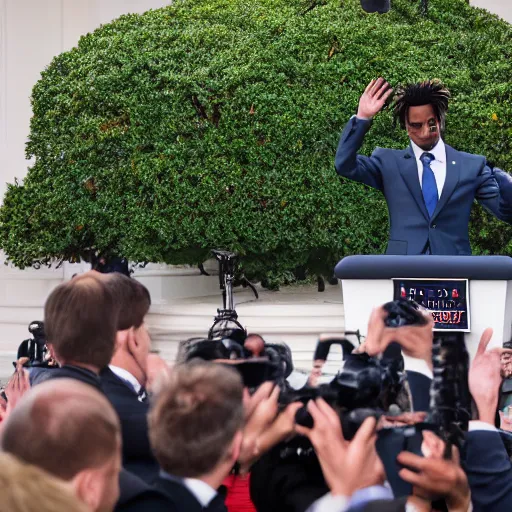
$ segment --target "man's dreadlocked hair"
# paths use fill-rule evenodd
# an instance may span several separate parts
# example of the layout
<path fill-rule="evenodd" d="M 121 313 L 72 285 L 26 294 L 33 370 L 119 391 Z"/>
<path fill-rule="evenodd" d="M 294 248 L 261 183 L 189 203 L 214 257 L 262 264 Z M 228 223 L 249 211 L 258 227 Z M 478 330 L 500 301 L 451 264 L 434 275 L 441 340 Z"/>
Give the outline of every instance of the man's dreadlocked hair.
<path fill-rule="evenodd" d="M 432 105 L 435 114 L 441 126 L 442 131 L 445 125 L 445 118 L 450 97 L 450 92 L 439 80 L 427 80 L 423 82 L 414 84 L 409 84 L 404 87 L 399 87 L 395 96 L 393 105 L 395 121 L 399 121 L 402 128 L 406 128 L 406 122 L 409 108 L 415 106 Z"/>

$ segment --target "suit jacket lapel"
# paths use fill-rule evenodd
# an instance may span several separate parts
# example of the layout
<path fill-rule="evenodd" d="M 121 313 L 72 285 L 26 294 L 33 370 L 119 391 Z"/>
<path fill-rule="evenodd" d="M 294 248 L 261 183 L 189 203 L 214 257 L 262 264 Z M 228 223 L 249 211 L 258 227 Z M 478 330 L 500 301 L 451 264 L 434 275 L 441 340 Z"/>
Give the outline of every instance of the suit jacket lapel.
<path fill-rule="evenodd" d="M 399 170 L 406 184 L 426 219 L 429 220 L 429 216 L 425 204 L 419 181 L 417 162 L 411 147 L 409 146 L 405 152 L 403 159 L 400 163 Z"/>
<path fill-rule="evenodd" d="M 450 146 L 446 145 L 446 177 L 442 192 L 431 220 L 433 221 L 444 207 L 454 191 L 459 181 L 460 176 L 461 162 L 462 155 Z"/>
<path fill-rule="evenodd" d="M 205 509 L 206 511 L 211 512 L 227 512 L 227 508 L 225 504 L 224 499 L 220 494 L 217 494 Z"/>
<path fill-rule="evenodd" d="M 111 369 L 107 367 L 105 371 L 105 375 L 109 378 L 130 391 L 130 393 L 134 395 L 134 396 L 138 396 L 132 384 L 129 382 L 123 379 L 114 373 Z"/>

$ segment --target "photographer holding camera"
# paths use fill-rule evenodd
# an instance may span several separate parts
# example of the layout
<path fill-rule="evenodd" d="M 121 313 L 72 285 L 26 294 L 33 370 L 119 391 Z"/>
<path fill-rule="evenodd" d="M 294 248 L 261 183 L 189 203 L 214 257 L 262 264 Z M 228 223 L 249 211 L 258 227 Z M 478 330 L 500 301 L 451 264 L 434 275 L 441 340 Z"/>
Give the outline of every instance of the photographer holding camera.
<path fill-rule="evenodd" d="M 437 354 L 434 339 L 432 317 L 408 303 L 390 303 L 373 311 L 368 326 L 366 341 L 354 351 L 347 340 L 332 340 L 318 349 L 315 359 L 328 358 L 325 348 L 333 342 L 341 344 L 346 364 L 330 384 L 294 390 L 287 385 L 286 377 L 293 366 L 289 353 L 279 346 L 266 343 L 260 335 L 249 336 L 237 326 L 230 328 L 226 321 L 212 338 L 193 341 L 185 346 L 185 360 L 203 359 L 236 369 L 245 385 L 243 434 L 231 480 L 236 481 L 238 476 L 250 472 L 251 497 L 257 510 L 268 512 L 341 512 L 347 510 L 364 510 L 382 504 L 396 510 L 430 510 L 442 500 L 446 509 L 455 512 L 468 512 L 472 500 L 476 510 L 500 510 L 497 488 L 509 474 L 510 464 L 501 469 L 491 465 L 487 478 L 496 491 L 491 497 L 483 484 L 483 467 L 478 461 L 485 436 L 495 436 L 492 442 L 501 443 L 498 433 L 481 431 L 481 423 L 472 424 L 465 438 L 470 451 L 462 458 L 468 465 L 468 477 L 461 468 L 456 447 L 452 445 L 451 419 L 436 423 L 445 411 L 438 398 L 467 378 L 467 365 L 458 364 L 455 379 L 445 380 L 439 376 L 452 372 L 445 366 L 440 374 L 432 355 Z M 488 421 L 497 404 L 484 405 L 494 392 L 495 378 L 482 377 L 496 357 L 484 351 L 490 335 L 486 330 L 469 379 L 481 420 Z M 414 358 L 421 372 L 405 371 L 400 351 L 408 358 Z M 507 457 L 505 449 L 496 444 L 495 456 Z M 489 382 L 477 389 L 472 383 L 483 378 Z M 442 358 L 448 365 L 451 355 L 443 348 Z M 397 319 L 402 313 L 407 321 L 402 325 Z M 409 411 L 408 402 L 413 405 L 414 415 Z M 427 414 L 434 424 L 424 422 Z M 233 506 L 228 490 L 227 503 Z M 226 312 L 218 317 L 225 321 Z M 456 407 L 457 400 L 448 409 Z"/>
<path fill-rule="evenodd" d="M 312 505 L 307 512 L 342 512 L 346 510 L 356 510 L 368 503 L 393 500 L 393 494 L 384 484 L 386 477 L 385 471 L 376 449 L 376 421 L 372 418 L 367 418 L 351 442 L 344 439 L 338 414 L 321 398 L 314 402 L 310 402 L 308 408 L 315 421 L 313 429 L 297 426 L 296 430 L 309 438 L 314 447 L 331 492 Z M 406 451 L 399 454 L 397 460 L 404 468 L 400 472 L 400 477 L 414 486 L 414 494 L 407 497 L 407 504 L 414 506 L 411 510 L 424 511 L 431 511 L 431 501 L 446 498 L 449 512 L 468 512 L 470 503 L 470 493 L 467 479 L 459 463 L 458 456 L 451 460 L 443 459 L 444 442 L 431 432 L 425 430 L 423 444 L 424 458 Z M 396 503 L 406 505 L 404 501 L 396 500 Z"/>
<path fill-rule="evenodd" d="M 419 510 L 431 510 L 431 501 L 444 498 L 448 511 L 482 510 L 487 512 L 507 510 L 512 496 L 512 465 L 499 434 L 494 426 L 501 382 L 500 367 L 500 356 L 506 349 L 486 350 L 493 331 L 487 328 L 482 335 L 476 356 L 469 370 L 469 387 L 478 413 L 476 421 L 471 421 L 465 439 L 463 463 L 465 471 L 461 468 L 457 447 L 451 447 L 452 456 L 445 442 L 428 430 L 422 432 L 421 453 L 401 452 L 396 459 L 401 468 L 399 475 L 401 479 L 413 485 L 413 494 L 406 502 Z M 319 399 L 316 403 L 309 402 L 308 409 L 314 418 L 314 427 L 310 430 L 297 426 L 297 430 L 309 437 L 315 449 L 333 496 L 337 496 L 340 506 L 329 510 L 346 510 L 350 491 L 355 487 L 350 478 L 356 471 L 347 470 L 347 466 L 352 468 L 358 464 L 357 454 L 366 462 L 373 459 L 367 455 L 363 457 L 364 449 L 355 450 L 357 438 L 364 431 L 362 426 L 350 445 L 339 431 L 339 416 L 324 402 Z M 381 354 L 392 341 L 398 342 L 406 355 L 423 360 L 432 370 L 432 322 L 427 318 L 425 325 L 413 325 L 396 328 L 386 327 L 386 311 L 382 307 L 374 310 L 369 321 L 366 343 L 358 350 L 375 355 Z M 429 386 L 412 390 L 412 403 L 418 402 L 415 391 L 427 395 Z M 404 510 L 405 504 L 396 502 L 397 508 L 389 510 Z M 372 475 L 371 470 L 357 472 L 367 476 Z M 323 510 L 319 501 L 317 509 L 313 505 L 312 510 Z M 353 445 L 354 453 L 348 452 Z"/>

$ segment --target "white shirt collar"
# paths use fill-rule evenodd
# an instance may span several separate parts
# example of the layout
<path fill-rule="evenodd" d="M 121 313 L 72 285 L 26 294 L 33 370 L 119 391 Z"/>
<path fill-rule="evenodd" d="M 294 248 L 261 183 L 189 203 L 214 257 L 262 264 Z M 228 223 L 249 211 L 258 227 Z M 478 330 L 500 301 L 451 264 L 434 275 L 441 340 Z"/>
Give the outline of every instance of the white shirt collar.
<path fill-rule="evenodd" d="M 446 149 L 444 141 L 440 138 L 438 142 L 434 148 L 427 152 L 433 155 L 436 161 L 440 162 L 445 163 L 446 159 Z M 418 146 L 411 140 L 410 142 L 416 159 L 419 161 L 422 154 L 426 152 L 426 151 L 422 149 Z"/>
<path fill-rule="evenodd" d="M 184 478 L 183 481 L 184 484 L 200 503 L 202 507 L 207 507 L 217 494 L 217 492 L 209 485 L 203 481 L 198 479 L 190 478 Z"/>
<path fill-rule="evenodd" d="M 113 365 L 109 365 L 110 370 L 116 375 L 120 378 L 126 381 L 133 386 L 134 390 L 138 394 L 142 386 L 138 381 L 131 373 L 124 369 Z"/>

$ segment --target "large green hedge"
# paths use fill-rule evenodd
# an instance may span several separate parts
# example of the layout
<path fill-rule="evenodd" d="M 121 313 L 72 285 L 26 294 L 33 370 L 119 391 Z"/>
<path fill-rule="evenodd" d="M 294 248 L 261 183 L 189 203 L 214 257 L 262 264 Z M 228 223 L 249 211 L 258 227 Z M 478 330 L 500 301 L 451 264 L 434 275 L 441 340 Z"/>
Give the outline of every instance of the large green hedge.
<path fill-rule="evenodd" d="M 176 263 L 196 263 L 205 259 L 210 248 L 223 247 L 240 252 L 246 275 L 278 281 L 299 266 L 313 272 L 326 272 L 344 254 L 382 252 L 387 234 L 387 211 L 380 193 L 337 177 L 333 165 L 336 144 L 343 125 L 356 110 L 359 95 L 373 77 L 384 76 L 393 84 L 438 77 L 451 88 L 453 99 L 447 121 L 447 142 L 461 150 L 483 154 L 500 167 L 512 170 L 512 27 L 487 12 L 468 6 L 465 0 L 430 0 L 428 17 L 419 16 L 417 0 L 393 0 L 391 12 L 385 15 L 363 13 L 358 0 L 176 0 L 169 7 L 137 15 L 127 15 L 81 38 L 77 48 L 55 57 L 33 89 L 33 113 L 26 155 L 36 160 L 23 183 L 10 185 L 0 212 L 0 244 L 13 263 L 21 267 L 52 258 L 74 259 L 95 252 L 124 255 L 131 260 Z M 473 247 L 478 253 L 509 251 L 512 231 L 475 207 L 472 228 Z M 369 154 L 375 146 L 402 148 L 407 144 L 406 134 L 393 126 L 389 111 L 378 116 L 362 150 Z"/>

